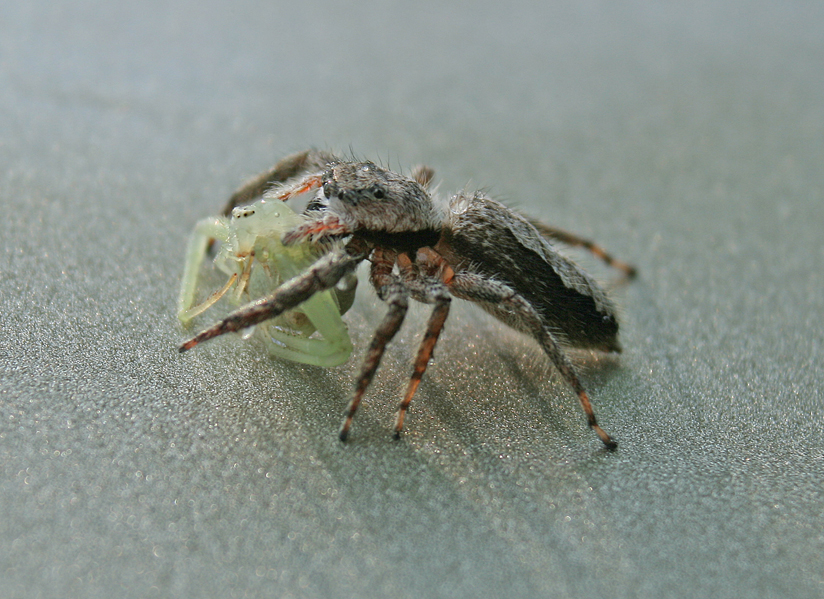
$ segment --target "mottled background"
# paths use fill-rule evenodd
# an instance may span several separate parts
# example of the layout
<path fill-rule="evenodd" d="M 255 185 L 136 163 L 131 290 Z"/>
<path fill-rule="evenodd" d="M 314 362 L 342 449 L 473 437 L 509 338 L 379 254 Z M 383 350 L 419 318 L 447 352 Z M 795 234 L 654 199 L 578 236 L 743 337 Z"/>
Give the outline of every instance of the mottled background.
<path fill-rule="evenodd" d="M 824 4 L 804 1 L 649 2 L 270 2 L 5 2 L 0 11 L 0 563 L 3 597 L 800 597 L 824 596 L 824 462 L 822 382 L 824 287 Z M 391 440 L 390 425 L 428 311 L 418 305 L 390 349 L 345 447 L 335 436 L 358 363 L 383 307 L 365 283 L 347 320 L 357 348 L 350 364 L 327 370 L 272 360 L 257 345 L 229 335 L 182 356 L 175 349 L 185 335 L 173 314 L 186 239 L 196 221 L 214 212 L 238 183 L 286 154 L 309 147 L 349 151 L 401 168 L 424 162 L 436 167 L 442 192 L 475 185 L 553 224 L 591 236 L 641 269 L 638 282 L 614 289 L 623 316 L 623 356 L 577 356 L 603 425 L 621 442 L 617 453 L 603 452 L 574 399 L 533 344 L 465 303 L 456 305 L 399 443 Z M 582 255 L 581 261 L 609 285 L 615 274 Z"/>

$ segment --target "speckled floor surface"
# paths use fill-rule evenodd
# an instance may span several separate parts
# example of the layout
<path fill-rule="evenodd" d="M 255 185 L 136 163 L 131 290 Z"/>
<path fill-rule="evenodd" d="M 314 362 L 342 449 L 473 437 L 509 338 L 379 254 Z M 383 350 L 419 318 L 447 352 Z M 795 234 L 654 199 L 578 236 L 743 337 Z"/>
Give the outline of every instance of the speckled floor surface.
<path fill-rule="evenodd" d="M 824 410 L 822 356 L 824 289 L 824 8 L 806 2 L 646 3 L 444 3 L 206 2 L 33 2 L 0 7 L 0 375 L 0 583 L 4 597 L 824 597 Z M 237 184 L 286 154 L 311 146 L 349 151 L 401 168 L 425 162 L 436 168 L 442 191 L 481 186 L 537 217 L 589 236 L 640 268 L 640 280 L 613 288 L 621 308 L 623 356 L 577 356 L 603 426 L 621 442 L 616 453 L 605 452 L 584 423 L 578 404 L 533 344 L 469 305 L 456 304 L 399 443 L 390 438 L 391 422 L 427 313 L 417 306 L 388 353 L 345 447 L 335 435 L 363 351 L 383 308 L 364 282 L 347 320 L 356 345 L 355 360 L 329 370 L 270 360 L 258 345 L 229 336 L 180 356 L 175 347 L 185 336 L 173 313 L 186 239 L 196 220 L 214 213 Z M 608 285 L 615 275 L 586 256 L 574 254 Z"/>

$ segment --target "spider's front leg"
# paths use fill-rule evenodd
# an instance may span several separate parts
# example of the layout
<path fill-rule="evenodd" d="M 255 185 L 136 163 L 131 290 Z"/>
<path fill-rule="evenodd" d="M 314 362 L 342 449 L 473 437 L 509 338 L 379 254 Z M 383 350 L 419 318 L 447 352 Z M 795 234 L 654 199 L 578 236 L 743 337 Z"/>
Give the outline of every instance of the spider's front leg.
<path fill-rule="evenodd" d="M 400 255 L 398 262 L 406 284 L 415 300 L 425 303 L 435 305 L 431 314 L 424 337 L 420 345 L 407 391 L 397 413 L 394 429 L 395 438 L 399 438 L 406 413 L 434 351 L 435 346 L 448 316 L 451 303 L 451 296 L 445 283 L 451 281 L 454 273 L 441 256 L 431 249 L 423 248 L 418 252 L 416 269 L 405 254 Z"/>
<path fill-rule="evenodd" d="M 231 278 L 223 289 L 198 306 L 192 307 L 195 301 L 200 268 L 204 260 L 207 249 L 213 239 L 217 239 L 226 244 L 230 237 L 227 219 L 211 217 L 202 220 L 197 223 L 189 241 L 186 253 L 186 258 L 177 307 L 179 320 L 185 325 L 198 315 L 207 309 L 223 295 L 234 282 Z"/>
<path fill-rule="evenodd" d="M 396 334 L 403 322 L 408 308 L 408 299 L 409 293 L 405 284 L 392 271 L 398 254 L 392 250 L 377 248 L 372 254 L 371 281 L 381 299 L 388 304 L 389 309 L 375 332 L 363 362 L 356 384 L 354 393 L 349 405 L 339 433 L 340 441 L 346 441 L 352 421 L 367 388 L 371 382 L 379 365 L 387 345 Z"/>
<path fill-rule="evenodd" d="M 596 433 L 608 449 L 615 449 L 617 444 L 598 424 L 590 400 L 571 363 L 554 337 L 530 303 L 508 286 L 475 273 L 462 272 L 455 274 L 448 286 L 454 296 L 471 301 L 502 305 L 513 313 L 525 326 L 541 346 L 563 378 L 574 390 L 586 415 L 589 427 Z"/>
<path fill-rule="evenodd" d="M 308 299 L 318 292 L 333 288 L 344 276 L 353 271 L 368 254 L 365 244 L 353 240 L 347 246 L 334 250 L 318 259 L 308 270 L 283 284 L 270 295 L 247 305 L 231 313 L 222 320 L 181 345 L 178 351 L 183 352 L 202 342 L 226 333 L 240 330 L 277 316 L 286 311 L 295 307 Z"/>

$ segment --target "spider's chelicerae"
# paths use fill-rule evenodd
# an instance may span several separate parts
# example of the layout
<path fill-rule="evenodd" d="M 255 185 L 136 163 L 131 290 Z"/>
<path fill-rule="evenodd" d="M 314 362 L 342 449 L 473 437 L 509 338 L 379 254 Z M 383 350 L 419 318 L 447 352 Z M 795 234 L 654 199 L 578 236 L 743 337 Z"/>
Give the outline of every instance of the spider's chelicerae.
<path fill-rule="evenodd" d="M 284 201 L 306 192 L 315 192 L 304 213 L 305 220 L 282 236 L 285 245 L 309 240 L 329 250 L 301 274 L 285 282 L 266 297 L 242 307 L 180 346 L 181 353 L 213 337 L 249 327 L 292 309 L 319 292 L 333 288 L 365 259 L 371 263 L 370 281 L 389 309 L 375 332 L 363 363 L 339 434 L 346 441 L 357 408 L 378 367 L 385 348 L 403 323 L 410 298 L 434 306 L 415 363 L 408 389 L 400 405 L 394 428 L 396 437 L 401 433 L 406 412 L 418 387 L 449 312 L 452 297 L 473 301 L 508 325 L 534 338 L 578 397 L 589 424 L 608 449 L 617 444 L 597 423 L 590 400 L 563 348 L 570 347 L 620 353 L 615 306 L 593 279 L 568 259 L 556 253 L 548 239 L 586 248 L 631 278 L 635 268 L 611 258 L 600 247 L 575 235 L 532 221 L 480 192 L 455 194 L 445 203 L 436 202 L 427 190 L 433 171 L 420 167 L 407 177 L 369 162 L 343 159 L 314 150 L 289 156 L 239 189 L 230 199 L 224 214 L 266 193 L 267 198 Z"/>

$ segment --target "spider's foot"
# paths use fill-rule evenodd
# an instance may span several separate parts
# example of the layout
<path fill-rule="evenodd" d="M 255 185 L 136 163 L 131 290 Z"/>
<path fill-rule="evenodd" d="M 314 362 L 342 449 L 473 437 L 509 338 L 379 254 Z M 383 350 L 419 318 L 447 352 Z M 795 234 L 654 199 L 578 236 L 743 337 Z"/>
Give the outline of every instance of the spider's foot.
<path fill-rule="evenodd" d="M 346 442 L 348 438 L 352 423 L 353 416 L 350 412 L 344 419 L 342 423 L 338 436 L 341 442 Z"/>
<path fill-rule="evenodd" d="M 192 348 L 200 342 L 196 338 L 192 338 L 179 346 L 178 349 L 180 354 Z"/>
<path fill-rule="evenodd" d="M 194 337 L 185 342 L 179 346 L 179 352 L 182 353 L 191 349 L 201 343 L 228 332 L 236 330 L 227 326 L 226 325 L 226 321 L 222 321 L 206 329 Z"/>
<path fill-rule="evenodd" d="M 599 426 L 599 425 L 595 424 L 590 427 L 594 430 L 608 450 L 613 450 L 617 449 L 618 443 L 613 439 Z"/>

